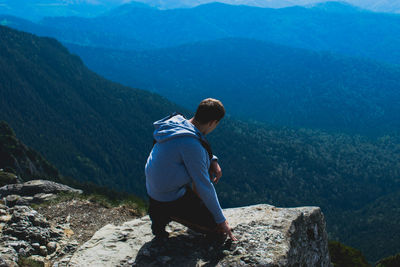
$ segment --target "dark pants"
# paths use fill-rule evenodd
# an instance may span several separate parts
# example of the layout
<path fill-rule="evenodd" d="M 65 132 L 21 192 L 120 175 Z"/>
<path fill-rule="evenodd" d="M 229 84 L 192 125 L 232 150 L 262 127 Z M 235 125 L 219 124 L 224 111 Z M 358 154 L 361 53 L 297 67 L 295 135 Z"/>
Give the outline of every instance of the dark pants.
<path fill-rule="evenodd" d="M 157 237 L 166 237 L 169 235 L 165 230 L 166 225 L 171 221 L 175 221 L 180 223 L 195 231 L 206 234 L 217 234 L 217 226 L 211 213 L 204 204 L 202 200 L 195 194 L 191 188 L 187 188 L 186 193 L 180 198 L 174 201 L 168 202 L 162 202 L 155 200 L 150 197 L 149 210 L 149 215 L 153 224 L 151 226 L 153 234 Z"/>

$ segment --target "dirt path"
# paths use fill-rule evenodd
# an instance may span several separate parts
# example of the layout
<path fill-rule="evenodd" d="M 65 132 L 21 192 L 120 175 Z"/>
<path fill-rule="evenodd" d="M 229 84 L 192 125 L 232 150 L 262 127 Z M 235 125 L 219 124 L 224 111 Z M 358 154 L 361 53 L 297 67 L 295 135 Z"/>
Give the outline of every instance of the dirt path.
<path fill-rule="evenodd" d="M 67 225 L 72 230 L 69 234 L 73 240 L 76 240 L 80 245 L 90 239 L 97 230 L 108 224 L 120 225 L 120 224 L 138 217 L 139 215 L 136 211 L 122 207 L 111 208 L 107 208 L 97 203 L 93 203 L 89 201 L 81 200 L 69 200 L 71 201 L 61 202 L 51 206 L 37 208 L 38 212 L 44 215 L 49 222 L 54 225 Z"/>

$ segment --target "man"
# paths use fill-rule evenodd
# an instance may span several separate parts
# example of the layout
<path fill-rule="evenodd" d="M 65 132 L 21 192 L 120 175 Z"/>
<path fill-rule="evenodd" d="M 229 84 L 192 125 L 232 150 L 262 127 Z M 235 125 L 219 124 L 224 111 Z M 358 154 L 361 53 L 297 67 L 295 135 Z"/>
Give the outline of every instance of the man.
<path fill-rule="evenodd" d="M 152 231 L 156 238 L 168 237 L 165 227 L 171 221 L 177 221 L 196 231 L 211 235 L 220 234 L 229 236 L 232 240 L 236 240 L 232 233 L 228 223 L 223 214 L 212 182 L 218 183 L 222 173 L 216 157 L 212 155 L 211 149 L 204 136 L 214 130 L 225 114 L 225 108 L 219 100 L 208 98 L 200 102 L 194 117 L 188 120 L 181 115 L 177 114 L 167 117 L 154 123 L 155 128 L 154 135 L 154 146 L 148 158 L 145 169 L 146 177 L 146 186 L 150 201 L 149 206 L 149 214 L 152 221 Z"/>

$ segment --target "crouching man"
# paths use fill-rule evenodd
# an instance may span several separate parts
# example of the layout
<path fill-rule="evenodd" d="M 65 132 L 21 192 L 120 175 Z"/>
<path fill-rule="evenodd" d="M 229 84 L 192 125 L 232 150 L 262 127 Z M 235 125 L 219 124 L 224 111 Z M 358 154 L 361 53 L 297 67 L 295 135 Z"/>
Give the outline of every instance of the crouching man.
<path fill-rule="evenodd" d="M 188 120 L 181 115 L 175 114 L 155 122 L 154 141 L 154 146 L 148 158 L 145 168 L 147 192 L 149 196 L 149 213 L 152 223 L 152 231 L 156 238 L 168 237 L 165 227 L 171 221 L 176 221 L 198 232 L 210 235 L 222 235 L 229 236 L 232 240 L 236 240 L 222 211 L 212 182 L 217 183 L 222 173 L 216 157 L 212 154 L 210 146 L 204 136 L 214 130 L 225 114 L 225 108 L 219 100 L 208 98 L 200 102 L 194 117 Z"/>

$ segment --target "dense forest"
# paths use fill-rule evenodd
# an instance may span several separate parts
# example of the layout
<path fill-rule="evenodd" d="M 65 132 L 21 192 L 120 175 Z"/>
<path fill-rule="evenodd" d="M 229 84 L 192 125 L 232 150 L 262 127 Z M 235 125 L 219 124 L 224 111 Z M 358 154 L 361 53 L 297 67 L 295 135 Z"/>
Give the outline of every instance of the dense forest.
<path fill-rule="evenodd" d="M 237 117 L 266 122 L 277 125 L 321 129 L 339 132 L 356 133 L 366 135 L 379 135 L 400 130 L 400 91 L 400 68 L 363 59 L 342 57 L 334 54 L 297 49 L 254 40 L 233 38 L 184 45 L 177 47 L 139 52 L 130 52 L 68 45 L 70 51 L 79 55 L 90 68 L 110 79 L 129 85 L 157 92 L 171 100 L 188 108 L 195 106 L 200 99 L 211 96 L 222 100 L 231 114 Z"/>
<path fill-rule="evenodd" d="M 47 179 L 55 181 L 60 181 L 60 175 L 57 169 L 45 159 L 36 151 L 26 146 L 18 140 L 14 132 L 5 121 L 0 121 L 0 168 L 5 172 L 16 174 L 23 181 L 34 179 Z"/>
<path fill-rule="evenodd" d="M 152 93 L 125 87 L 108 81 L 88 70 L 78 57 L 70 55 L 66 49 L 53 39 L 32 36 L 1 27 L 0 52 L 0 109 L 1 119 L 6 121 L 14 128 L 17 135 L 23 142 L 37 150 L 57 166 L 62 173 L 83 181 L 90 181 L 120 189 L 125 189 L 144 194 L 144 190 L 138 180 L 143 177 L 143 168 L 136 168 L 146 160 L 145 151 L 149 151 L 152 139 L 148 133 L 152 132 L 151 122 L 159 118 L 160 114 L 167 114 L 177 109 L 175 105 Z"/>
<path fill-rule="evenodd" d="M 189 117 L 192 113 L 155 94 L 119 85 L 106 80 L 87 69 L 79 58 L 68 53 L 67 49 L 53 39 L 41 38 L 0 26 L 0 99 L 0 119 L 9 122 L 23 142 L 37 150 L 53 163 L 65 175 L 84 182 L 93 182 L 100 185 L 145 196 L 143 167 L 152 143 L 152 122 L 174 111 L 181 111 Z M 365 240 L 375 240 L 361 251 L 372 261 L 397 253 L 400 229 L 396 223 L 400 216 L 399 211 L 391 206 L 386 206 L 385 196 L 391 196 L 395 200 L 400 188 L 399 174 L 400 170 L 400 136 L 383 136 L 377 139 L 343 134 L 330 134 L 322 131 L 276 127 L 259 123 L 234 120 L 228 116 L 210 137 L 215 154 L 219 156 L 224 175 L 217 188 L 223 206 L 228 207 L 260 203 L 267 203 L 280 206 L 316 205 L 321 207 L 326 216 L 330 237 L 357 248 L 361 248 Z M 373 230 L 373 226 L 383 229 L 393 229 L 391 236 L 393 242 L 388 242 L 385 236 Z M 365 214 L 363 208 L 371 212 L 357 221 L 355 217 Z M 376 216 L 375 224 L 371 225 L 370 216 Z M 386 209 L 384 215 L 380 216 L 381 209 Z M 382 208 L 374 210 L 374 205 Z M 370 232 L 360 231 L 365 228 Z"/>

